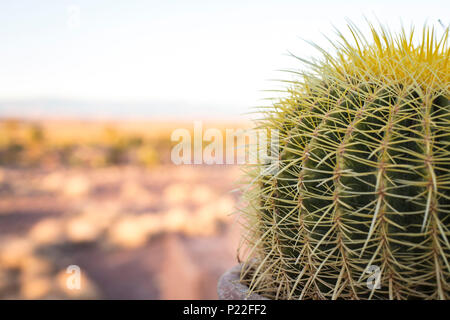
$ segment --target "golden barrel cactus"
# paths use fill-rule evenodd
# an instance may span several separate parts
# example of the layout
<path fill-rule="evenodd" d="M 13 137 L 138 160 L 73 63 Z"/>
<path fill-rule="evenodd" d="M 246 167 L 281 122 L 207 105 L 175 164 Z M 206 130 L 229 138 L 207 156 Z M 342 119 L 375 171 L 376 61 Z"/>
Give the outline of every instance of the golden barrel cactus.
<path fill-rule="evenodd" d="M 298 79 L 292 82 L 284 98 L 277 100 L 257 127 L 279 131 L 278 171 L 268 173 L 264 163 L 247 167 L 249 182 L 245 194 L 249 204 L 244 213 L 246 232 L 244 238 L 248 250 L 241 276 L 252 292 L 276 299 L 449 299 L 450 292 L 450 112 L 448 27 L 438 37 L 436 29 L 425 26 L 418 39 L 413 29 L 394 34 L 382 26 L 377 28 L 370 24 L 371 36 L 366 38 L 353 24 L 349 25 L 351 40 L 339 33 L 339 41 L 333 43 L 336 52 L 330 53 L 320 48 L 323 58 L 307 62 L 310 70 L 298 74 Z"/>

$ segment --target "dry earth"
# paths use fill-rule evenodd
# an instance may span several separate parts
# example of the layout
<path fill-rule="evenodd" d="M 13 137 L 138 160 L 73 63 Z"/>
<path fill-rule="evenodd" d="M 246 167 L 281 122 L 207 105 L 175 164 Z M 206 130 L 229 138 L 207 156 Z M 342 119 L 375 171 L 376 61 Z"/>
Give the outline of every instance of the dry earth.
<path fill-rule="evenodd" d="M 238 205 L 239 193 L 229 192 L 238 186 L 234 184 L 239 176 L 239 168 L 234 166 L 169 166 L 146 169 L 130 166 L 97 169 L 60 169 L 49 171 L 42 169 L 0 169 L 0 299 L 44 299 L 48 298 L 67 299 L 87 298 L 128 299 L 216 299 L 216 283 L 219 276 L 228 268 L 236 263 L 236 251 L 239 239 L 239 226 L 234 215 L 230 215 Z M 78 265 L 81 269 L 81 290 L 71 290 L 66 286 L 70 275 L 65 269 L 70 265 Z"/>

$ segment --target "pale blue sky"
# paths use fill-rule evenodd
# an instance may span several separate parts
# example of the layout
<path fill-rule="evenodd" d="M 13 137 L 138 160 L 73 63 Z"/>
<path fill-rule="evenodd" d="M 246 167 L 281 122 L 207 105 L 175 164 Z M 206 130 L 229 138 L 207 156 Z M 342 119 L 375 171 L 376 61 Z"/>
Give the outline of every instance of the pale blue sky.
<path fill-rule="evenodd" d="M 437 18 L 448 24 L 449 1 L 318 1 L 126 1 L 2 0 L 0 4 L 0 115 L 24 112 L 42 114 L 55 112 L 71 114 L 95 113 L 95 104 L 99 105 L 98 112 L 107 115 L 110 109 L 112 114 L 173 116 L 185 113 L 189 116 L 205 115 L 236 116 L 261 103 L 261 98 L 269 96 L 260 90 L 275 88 L 279 85 L 267 80 L 287 77 L 276 69 L 301 67 L 296 61 L 286 55 L 287 50 L 301 56 L 310 56 L 315 52 L 299 38 L 325 43 L 320 32 L 333 36 L 332 24 L 342 29 L 347 18 L 362 26 L 363 14 L 372 19 L 376 17 L 395 30 L 402 20 L 405 25 L 412 23 L 421 26 L 425 21 L 437 25 Z M 38 101 L 32 108 L 27 101 Z"/>

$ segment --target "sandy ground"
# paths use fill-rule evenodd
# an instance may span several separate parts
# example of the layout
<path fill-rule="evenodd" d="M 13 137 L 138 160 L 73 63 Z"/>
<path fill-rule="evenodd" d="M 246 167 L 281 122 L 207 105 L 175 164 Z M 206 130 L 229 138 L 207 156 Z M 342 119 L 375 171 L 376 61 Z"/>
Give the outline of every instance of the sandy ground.
<path fill-rule="evenodd" d="M 240 174 L 238 166 L 163 166 L 151 169 L 133 167 L 115 167 L 100 169 L 60 169 L 49 171 L 41 169 L 0 169 L 0 299 L 60 298 L 117 299 L 215 299 L 217 278 L 228 268 L 235 264 L 239 237 L 239 226 L 234 215 L 230 215 L 238 205 L 239 193 L 230 191 L 237 188 L 236 181 Z M 66 282 L 71 275 L 65 271 L 69 265 L 78 265 L 81 270 L 81 289 L 69 289 Z"/>

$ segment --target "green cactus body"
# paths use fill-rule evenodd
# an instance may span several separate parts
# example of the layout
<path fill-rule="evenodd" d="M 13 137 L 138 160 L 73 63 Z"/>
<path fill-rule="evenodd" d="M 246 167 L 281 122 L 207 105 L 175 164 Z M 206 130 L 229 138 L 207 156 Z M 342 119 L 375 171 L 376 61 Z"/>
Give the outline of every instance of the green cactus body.
<path fill-rule="evenodd" d="M 251 291 L 276 299 L 448 299 L 450 294 L 450 130 L 448 28 L 440 39 L 436 39 L 433 31 L 425 28 L 421 45 L 413 45 L 411 36 L 403 32 L 396 38 L 383 28 L 379 33 L 372 27 L 373 42 L 367 42 L 356 28 L 350 27 L 356 43 L 352 45 L 342 36 L 335 56 L 324 52 L 325 60 L 311 63 L 313 70 L 292 85 L 286 98 L 277 102 L 258 127 L 279 130 L 280 139 L 279 170 L 273 174 L 262 173 L 262 164 L 249 168 L 250 186 L 246 194 L 249 205 L 244 213 L 247 231 L 245 238 L 249 251 L 247 261 L 242 273 L 242 281 L 250 286 Z M 380 274 L 379 288 L 373 280 Z"/>

